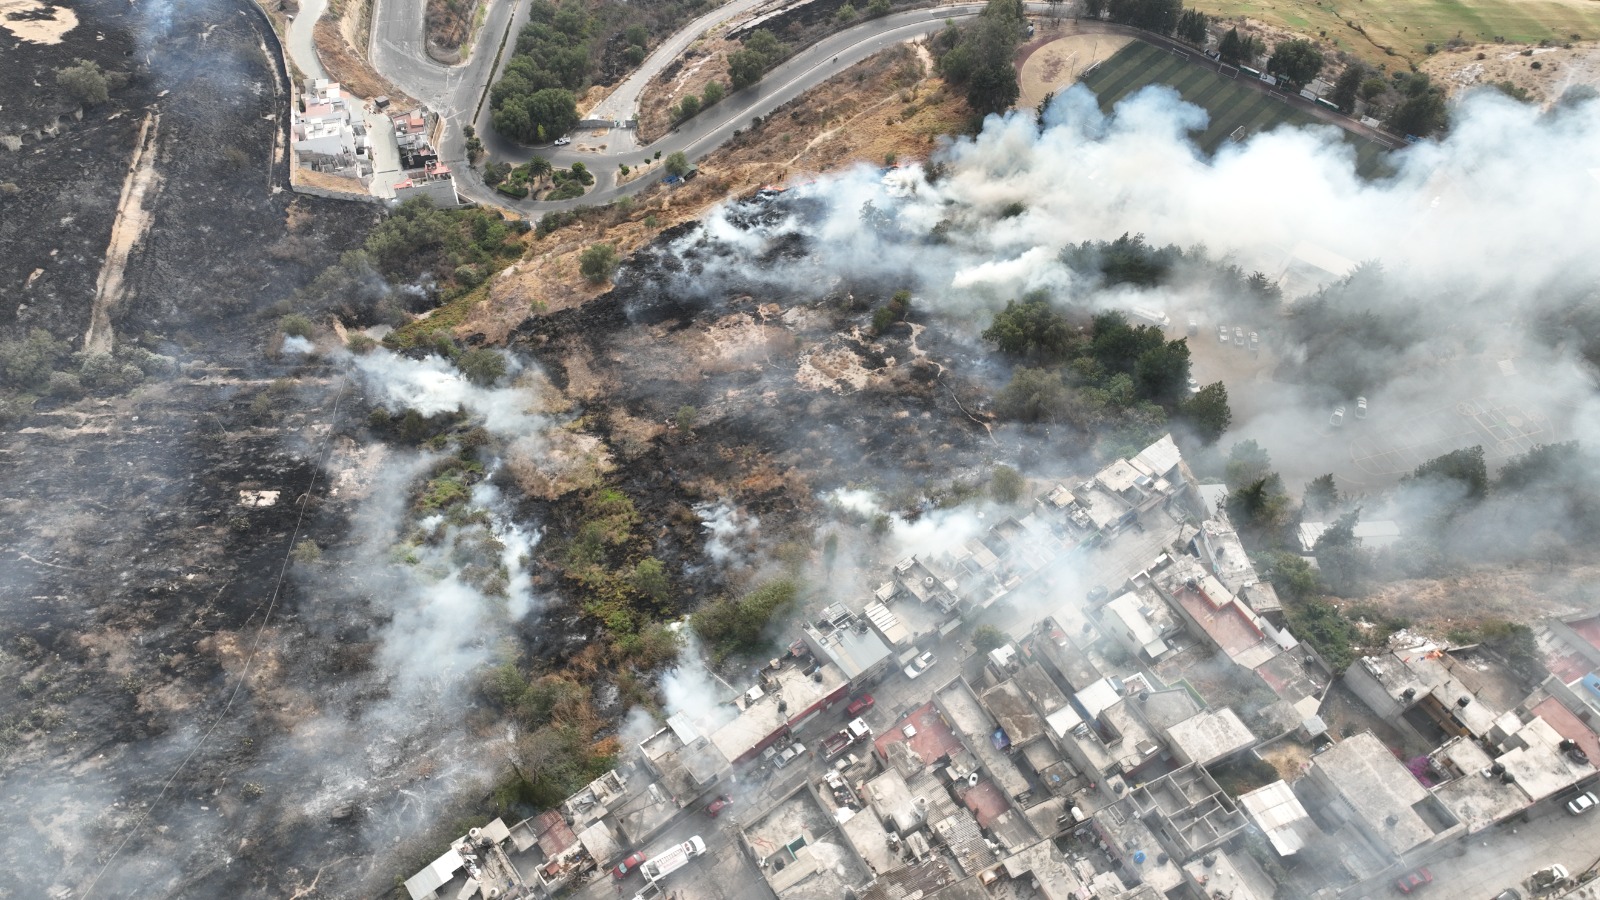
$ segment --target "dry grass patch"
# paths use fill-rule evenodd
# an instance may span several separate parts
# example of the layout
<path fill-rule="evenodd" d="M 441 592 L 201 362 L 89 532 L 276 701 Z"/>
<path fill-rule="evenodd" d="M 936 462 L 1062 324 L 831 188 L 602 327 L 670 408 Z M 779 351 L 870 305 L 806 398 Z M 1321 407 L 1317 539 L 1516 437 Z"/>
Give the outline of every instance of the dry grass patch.
<path fill-rule="evenodd" d="M 638 136 L 641 143 L 650 143 L 667 133 L 673 125 L 671 110 L 687 96 L 701 96 L 712 81 L 719 81 L 731 91 L 731 80 L 728 75 L 727 56 L 743 46 L 741 42 L 720 37 L 706 37 L 694 44 L 679 60 L 669 65 L 647 85 L 639 100 Z"/>
<path fill-rule="evenodd" d="M 1439 52 L 1419 65 L 1421 70 L 1454 93 L 1479 85 L 1508 82 L 1529 92 L 1530 99 L 1546 103 L 1556 100 L 1567 87 L 1580 84 L 1600 87 L 1600 42 L 1588 42 L 1567 47 L 1525 48 L 1500 44 L 1481 44 Z M 1531 50 L 1531 55 L 1523 55 L 1524 49 Z"/>

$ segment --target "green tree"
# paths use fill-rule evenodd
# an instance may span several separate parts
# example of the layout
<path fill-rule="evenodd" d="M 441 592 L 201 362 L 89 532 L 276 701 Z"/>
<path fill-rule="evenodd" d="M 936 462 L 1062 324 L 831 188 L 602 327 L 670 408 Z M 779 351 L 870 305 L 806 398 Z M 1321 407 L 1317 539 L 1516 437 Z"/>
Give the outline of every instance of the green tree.
<path fill-rule="evenodd" d="M 1394 105 L 1385 119 L 1385 126 L 1404 135 L 1425 137 L 1449 124 L 1445 93 L 1442 89 L 1431 84 L 1427 75 L 1419 73 L 1403 81 L 1402 86 L 1403 99 Z"/>
<path fill-rule="evenodd" d="M 1209 19 L 1205 13 L 1195 10 L 1185 10 L 1179 17 L 1175 32 L 1177 36 L 1191 44 L 1203 48 L 1208 38 L 1208 29 Z"/>
<path fill-rule="evenodd" d="M 1268 532 L 1282 527 L 1288 520 L 1290 506 L 1288 496 L 1283 490 L 1281 480 L 1275 472 L 1230 491 L 1227 501 L 1227 510 L 1230 518 L 1239 528 Z"/>
<path fill-rule="evenodd" d="M 678 105 L 674 116 L 678 121 L 686 120 L 695 116 L 700 110 L 701 102 L 699 97 L 691 94 L 683 98 Z"/>
<path fill-rule="evenodd" d="M 1323 55 L 1312 42 L 1302 39 L 1295 39 L 1278 44 L 1268 62 L 1267 70 L 1288 82 L 1295 90 L 1299 90 L 1317 77 L 1323 65 Z"/>
<path fill-rule="evenodd" d="M 1026 481 L 1018 471 L 1008 466 L 1000 465 L 995 467 L 991 475 L 990 488 L 992 494 L 997 501 L 1004 504 L 1013 504 L 1021 499 L 1026 488 Z"/>
<path fill-rule="evenodd" d="M 1444 487 L 1458 495 L 1461 499 L 1472 502 L 1480 501 L 1487 493 L 1489 483 L 1482 445 L 1476 445 L 1445 454 L 1427 461 L 1418 467 L 1403 483 L 1415 482 Z"/>
<path fill-rule="evenodd" d="M 590 283 L 599 284 L 608 281 L 620 262 L 614 247 L 608 243 L 598 243 L 590 246 L 580 254 L 580 272 Z"/>
<path fill-rule="evenodd" d="M 665 169 L 669 175 L 681 177 L 690 170 L 690 165 L 684 152 L 677 151 L 670 154 L 665 161 Z"/>
<path fill-rule="evenodd" d="M 1185 399 L 1190 371 L 1190 353 L 1185 339 L 1180 338 L 1162 344 L 1147 351 L 1138 358 L 1133 371 L 1136 388 L 1140 397 L 1170 408 L 1178 405 Z"/>
<path fill-rule="evenodd" d="M 57 341 L 47 329 L 34 327 L 25 339 L 0 342 L 0 379 L 0 384 L 10 390 L 24 390 L 35 389 L 48 383 L 52 374 L 71 354 L 70 343 L 63 341 Z"/>
<path fill-rule="evenodd" d="M 1006 635 L 996 626 L 989 624 L 983 624 L 974 629 L 972 640 L 975 651 L 979 653 L 986 653 L 1004 646 L 1008 641 Z"/>
<path fill-rule="evenodd" d="M 1362 99 L 1370 103 L 1382 97 L 1390 91 L 1390 82 L 1381 76 L 1373 75 L 1364 79 L 1361 84 L 1360 93 Z"/>
<path fill-rule="evenodd" d="M 96 62 L 78 59 L 74 64 L 55 70 L 55 79 L 58 86 L 64 90 L 71 99 L 78 103 L 91 106 L 109 101 L 110 81 Z"/>
<path fill-rule="evenodd" d="M 1013 59 L 1025 21 L 1021 5 L 1013 0 L 989 0 L 983 13 L 974 21 L 958 26 L 949 26 L 933 44 L 939 53 L 935 64 L 939 72 L 949 83 L 966 89 L 969 106 L 980 116 L 1005 111 L 1016 102 L 1020 91 Z"/>
<path fill-rule="evenodd" d="M 1304 504 L 1307 509 L 1322 512 L 1334 509 L 1339 505 L 1340 495 L 1336 486 L 1334 476 L 1330 473 L 1315 477 L 1307 484 L 1304 493 Z"/>
<path fill-rule="evenodd" d="M 729 76 L 733 89 L 737 91 L 755 84 L 761 79 L 766 67 L 765 59 L 755 51 L 745 48 L 730 54 L 728 58 Z"/>
<path fill-rule="evenodd" d="M 1266 477 L 1272 472 L 1270 456 L 1254 439 L 1235 443 L 1230 451 L 1226 469 L 1225 483 L 1231 491 Z"/>
<path fill-rule="evenodd" d="M 1340 74 L 1330 95 L 1330 101 L 1336 105 L 1340 111 L 1349 114 L 1353 113 L 1362 84 L 1368 74 L 1366 68 L 1358 63 L 1350 63 Z"/>
<path fill-rule="evenodd" d="M 790 609 L 799 597 L 800 583 L 791 579 L 779 579 L 764 584 L 739 599 L 720 598 L 704 605 L 689 618 L 691 626 L 707 645 L 715 661 L 720 661 L 735 653 L 760 651 L 766 647 L 766 627 L 776 617 Z"/>
<path fill-rule="evenodd" d="M 724 99 L 726 93 L 726 89 L 720 81 L 713 81 L 707 84 L 702 94 L 702 102 L 704 107 L 708 107 L 714 105 Z"/>
<path fill-rule="evenodd" d="M 456 358 L 455 365 L 471 383 L 481 386 L 491 386 L 505 376 L 507 369 L 505 358 L 498 352 L 484 347 L 465 351 Z"/>
<path fill-rule="evenodd" d="M 1215 443 L 1231 424 L 1231 414 L 1226 387 L 1223 382 L 1219 381 L 1203 387 L 1182 404 L 1181 413 L 1204 444 L 1210 445 Z"/>
<path fill-rule="evenodd" d="M 674 416 L 674 423 L 679 430 L 686 432 L 692 430 L 698 417 L 698 409 L 691 405 L 681 405 Z"/>
<path fill-rule="evenodd" d="M 1069 411 L 1071 398 L 1069 390 L 1059 374 L 1040 368 L 1022 368 L 1015 371 L 1010 381 L 995 397 L 994 406 L 996 413 L 1003 418 L 1023 422 L 1055 422 L 1064 421 Z"/>
<path fill-rule="evenodd" d="M 1247 298 L 1251 300 L 1264 311 L 1276 312 L 1282 301 L 1282 287 L 1263 272 L 1255 271 L 1246 280 L 1245 285 Z"/>
<path fill-rule="evenodd" d="M 1034 356 L 1052 359 L 1064 356 L 1072 344 L 1075 333 L 1065 317 L 1054 311 L 1046 295 L 1041 292 L 1034 292 L 1025 296 L 1022 301 L 1010 300 L 1002 312 L 996 313 L 992 325 L 981 334 L 982 339 L 995 344 L 1000 351 L 1015 356 Z"/>
<path fill-rule="evenodd" d="M 1234 27 L 1224 34 L 1218 45 L 1218 53 L 1221 61 L 1231 65 L 1239 65 L 1244 59 L 1244 46 L 1237 28 Z"/>
<path fill-rule="evenodd" d="M 854 23 L 859 17 L 859 13 L 851 2 L 847 1 L 837 9 L 835 16 L 835 21 L 840 25 L 847 26 Z"/>

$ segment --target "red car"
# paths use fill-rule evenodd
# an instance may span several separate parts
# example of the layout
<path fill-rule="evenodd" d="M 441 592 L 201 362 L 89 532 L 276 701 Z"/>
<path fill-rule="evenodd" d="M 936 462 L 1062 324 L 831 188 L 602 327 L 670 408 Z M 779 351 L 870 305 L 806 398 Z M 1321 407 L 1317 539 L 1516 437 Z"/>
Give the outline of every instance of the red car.
<path fill-rule="evenodd" d="M 1433 882 L 1433 877 L 1430 870 L 1426 867 L 1420 867 L 1401 876 L 1396 883 L 1397 889 L 1402 893 L 1409 894 Z"/>
<path fill-rule="evenodd" d="M 615 866 L 612 871 L 614 875 L 618 880 L 626 877 L 628 873 L 648 859 L 647 854 L 641 851 L 633 853 Z"/>
<path fill-rule="evenodd" d="M 722 810 L 731 803 L 731 798 L 727 795 L 719 796 L 706 806 L 705 811 L 712 818 L 717 818 Z"/>
<path fill-rule="evenodd" d="M 850 718 L 854 718 L 873 706 L 875 701 L 871 694 L 864 694 L 851 702 L 847 707 L 846 713 Z"/>

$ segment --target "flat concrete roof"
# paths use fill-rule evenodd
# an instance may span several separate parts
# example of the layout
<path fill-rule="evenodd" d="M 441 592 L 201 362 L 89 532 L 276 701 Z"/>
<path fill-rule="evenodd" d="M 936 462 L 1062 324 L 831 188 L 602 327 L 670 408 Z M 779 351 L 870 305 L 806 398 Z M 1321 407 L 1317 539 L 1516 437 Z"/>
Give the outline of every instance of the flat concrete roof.
<path fill-rule="evenodd" d="M 1578 781 L 1595 774 L 1596 769 L 1592 760 L 1580 763 L 1559 748 L 1562 737 L 1547 721 L 1536 717 L 1527 723 L 1504 743 L 1508 746 L 1517 744 L 1496 759 L 1516 778 L 1516 783 L 1535 803 L 1571 786 Z"/>
<path fill-rule="evenodd" d="M 1043 722 L 1030 706 L 1022 691 L 1013 680 L 1007 680 L 983 692 L 980 696 L 982 703 L 1006 733 L 1013 746 L 1021 746 L 1043 735 Z"/>
<path fill-rule="evenodd" d="M 1433 798 L 1382 742 L 1370 732 L 1362 732 L 1341 741 L 1313 758 L 1312 769 L 1323 774 L 1339 795 L 1365 823 L 1367 831 L 1396 855 L 1402 855 L 1432 839 L 1435 832 L 1413 807 Z"/>
<path fill-rule="evenodd" d="M 1168 728 L 1168 736 L 1175 749 L 1188 761 L 1203 765 L 1254 745 L 1257 738 L 1230 707 L 1219 710 L 1206 710 Z"/>
<path fill-rule="evenodd" d="M 746 705 L 735 719 L 714 731 L 709 739 L 728 761 L 738 761 L 778 733 L 816 704 L 845 687 L 848 681 L 837 667 L 824 662 L 816 672 L 821 675 L 820 681 L 807 676 L 799 665 L 789 662 L 773 674 L 777 683 L 769 690 L 764 688 L 762 697 Z M 780 712 L 778 706 L 780 698 L 786 703 L 786 709 Z"/>
<path fill-rule="evenodd" d="M 1272 900 L 1276 895 L 1276 886 L 1255 861 L 1245 854 L 1231 855 L 1224 851 L 1219 850 L 1207 855 L 1206 859 L 1214 859 L 1214 864 L 1207 866 L 1204 860 L 1196 860 L 1187 864 L 1184 868 L 1196 882 L 1201 885 L 1207 896 L 1216 897 L 1226 897 L 1230 900 Z"/>
<path fill-rule="evenodd" d="M 1498 777 L 1485 777 L 1480 773 L 1492 764 L 1492 758 L 1472 740 L 1458 738 L 1449 742 L 1437 752 L 1463 774 L 1434 789 L 1435 795 L 1448 806 L 1463 823 L 1469 833 L 1476 832 L 1528 806 L 1528 796 L 1515 784 L 1506 784 Z"/>

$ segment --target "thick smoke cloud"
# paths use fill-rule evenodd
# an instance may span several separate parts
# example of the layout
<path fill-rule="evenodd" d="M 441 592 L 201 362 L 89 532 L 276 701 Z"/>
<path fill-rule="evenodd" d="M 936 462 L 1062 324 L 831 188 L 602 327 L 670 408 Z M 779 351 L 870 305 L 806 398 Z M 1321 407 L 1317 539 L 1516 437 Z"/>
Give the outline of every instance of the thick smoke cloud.
<path fill-rule="evenodd" d="M 1234 409 L 1233 439 L 1253 438 L 1270 448 L 1290 487 L 1331 470 L 1357 492 L 1387 489 L 1404 469 L 1363 471 L 1351 460 L 1372 450 L 1350 447 L 1352 430 L 1330 434 L 1329 409 L 1367 395 L 1377 421 L 1416 422 L 1465 401 L 1535 405 L 1550 423 L 1535 441 L 1594 437 L 1593 374 L 1575 358 L 1574 347 L 1537 330 L 1541 320 L 1592 294 L 1600 269 L 1591 245 L 1600 228 L 1600 101 L 1543 111 L 1490 92 L 1472 93 L 1457 107 L 1449 136 L 1389 155 L 1390 176 L 1368 181 L 1355 175 L 1355 148 L 1332 126 L 1260 133 L 1206 157 L 1188 139 L 1207 115 L 1164 86 L 1144 89 L 1105 115 L 1087 90 L 1077 87 L 1058 95 L 1039 126 L 1031 115 L 990 118 L 979 135 L 949 143 L 923 168 L 854 171 L 797 188 L 752 228 L 749 209 L 730 205 L 681 241 L 680 251 L 695 250 L 678 290 L 715 296 L 724 281 L 763 286 L 779 297 L 806 300 L 805 286 L 850 284 L 913 288 L 917 312 L 978 349 L 977 335 L 1006 301 L 1042 289 L 1058 307 L 1083 313 L 1108 309 L 1165 311 L 1176 335 L 1191 316 L 1203 325 L 1190 347 L 1200 347 L 1218 324 L 1241 325 L 1240 298 L 1207 278 L 1180 272 L 1159 287 L 1102 286 L 1060 260 L 1062 248 L 1141 232 L 1152 246 L 1203 248 L 1209 259 L 1264 273 L 1282 286 L 1290 315 L 1243 323 L 1262 333 L 1268 367 L 1242 374 L 1202 346 L 1193 363 L 1200 382 L 1227 381 Z M 1378 340 L 1320 347 L 1312 325 L 1292 321 L 1314 290 L 1332 285 L 1326 303 L 1337 317 L 1376 316 Z M 1486 448 L 1496 463 L 1521 450 L 1514 441 Z M 796 234 L 807 240 L 806 254 L 774 252 Z M 1357 271 L 1346 289 L 1335 285 L 1350 270 Z M 1379 444 L 1406 440 L 1389 432 Z"/>

